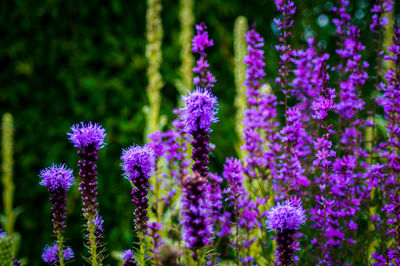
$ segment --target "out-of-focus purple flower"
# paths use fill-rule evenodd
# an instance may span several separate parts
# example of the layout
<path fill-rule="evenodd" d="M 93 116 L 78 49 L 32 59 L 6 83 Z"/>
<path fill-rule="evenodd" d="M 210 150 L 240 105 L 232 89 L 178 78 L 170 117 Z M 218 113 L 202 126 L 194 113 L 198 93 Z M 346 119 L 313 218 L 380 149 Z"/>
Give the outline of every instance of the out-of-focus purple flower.
<path fill-rule="evenodd" d="M 135 186 L 132 190 L 132 201 L 135 208 L 134 214 L 135 228 L 139 231 L 145 233 L 147 232 L 147 222 L 149 218 L 147 214 L 148 202 L 147 193 L 148 195 L 149 181 L 155 164 L 154 159 L 153 151 L 145 147 L 134 145 L 123 151 L 121 158 L 122 162 L 121 166 L 124 171 L 124 176 Z"/>
<path fill-rule="evenodd" d="M 274 129 L 280 124 L 273 119 L 277 116 L 276 109 L 277 102 L 276 97 L 272 94 L 261 93 L 262 79 L 265 75 L 263 68 L 265 64 L 263 61 L 264 57 L 262 48 L 264 44 L 263 39 L 253 27 L 246 35 L 246 40 L 248 44 L 248 53 L 244 59 L 244 63 L 248 66 L 246 73 L 246 80 L 243 84 L 247 87 L 246 92 L 247 102 L 249 107 L 245 111 L 243 123 L 244 125 L 244 136 L 245 144 L 242 148 L 248 152 L 245 161 L 248 164 L 243 168 L 246 174 L 253 178 L 261 178 L 266 179 L 267 177 L 257 175 L 255 169 L 258 167 L 264 167 L 271 170 L 271 175 L 274 175 L 275 163 L 274 158 L 276 151 L 280 147 L 274 146 L 276 136 Z"/>
<path fill-rule="evenodd" d="M 300 199 L 294 196 L 287 200 L 282 204 L 278 202 L 278 205 L 271 208 L 267 215 L 267 228 L 270 230 L 277 230 L 277 248 L 275 254 L 277 259 L 275 263 L 278 265 L 291 265 L 294 261 L 294 256 L 296 253 L 298 243 L 295 242 L 297 230 L 305 223 L 306 219 L 305 213 L 301 205 L 302 203 Z"/>
<path fill-rule="evenodd" d="M 288 91 L 288 87 L 289 83 L 288 77 L 290 70 L 290 66 L 293 61 L 293 57 L 295 54 L 291 47 L 288 43 L 288 39 L 291 35 L 290 29 L 294 23 L 292 18 L 295 13 L 296 9 L 293 0 L 275 0 L 276 7 L 281 14 L 283 18 L 275 18 L 274 21 L 280 31 L 280 35 L 279 39 L 280 45 L 275 46 L 276 50 L 281 53 L 280 58 L 281 59 L 279 63 L 280 64 L 279 75 L 280 77 L 275 80 L 280 86 L 285 95 L 285 102 Z"/>
<path fill-rule="evenodd" d="M 394 4 L 393 0 L 376 0 L 375 3 L 372 8 L 371 11 L 373 13 L 372 20 L 373 20 L 370 26 L 370 28 L 374 33 L 378 34 L 382 31 L 389 21 L 389 18 L 384 16 L 385 13 L 389 13 L 392 12 L 393 4 Z"/>
<path fill-rule="evenodd" d="M 208 199 L 207 190 L 207 181 L 205 177 L 196 172 L 187 176 L 182 182 L 182 190 L 183 194 L 182 201 L 182 211 L 181 215 L 183 218 L 182 222 L 183 226 L 182 237 L 185 241 L 186 247 L 194 251 L 210 243 L 212 235 L 212 229 L 211 220 L 209 216 L 210 211 L 207 199 Z"/>
<path fill-rule="evenodd" d="M 124 261 L 123 266 L 137 266 L 138 264 L 136 260 L 133 255 L 133 251 L 129 249 L 128 250 L 124 250 L 123 255 L 122 253 L 123 261 Z"/>
<path fill-rule="evenodd" d="M 81 122 L 80 124 L 76 124 L 71 127 L 72 133 L 66 133 L 69 137 L 70 142 L 74 143 L 74 147 L 81 148 L 89 147 L 90 146 L 94 146 L 98 150 L 102 148 L 105 144 L 104 140 L 106 136 L 105 129 L 100 125 L 96 123 L 89 122 L 88 124 Z"/>
<path fill-rule="evenodd" d="M 58 247 L 56 243 L 50 246 L 48 245 L 45 246 L 43 252 L 41 256 L 44 262 L 50 265 L 59 265 L 59 258 Z M 64 261 L 66 261 L 74 258 L 74 254 L 73 250 L 69 247 L 68 247 L 64 249 L 63 248 L 63 253 Z"/>
<path fill-rule="evenodd" d="M 58 165 L 54 165 L 41 171 L 39 176 L 42 180 L 40 182 L 41 185 L 48 187 L 48 191 L 52 194 L 50 201 L 52 204 L 51 210 L 52 216 L 53 231 L 55 235 L 62 234 L 66 227 L 65 223 L 66 215 L 65 217 L 66 209 L 66 195 L 67 191 L 75 181 L 71 169 L 67 168 L 65 164 Z"/>
<path fill-rule="evenodd" d="M 194 77 L 194 85 L 199 86 L 209 91 L 210 91 L 216 81 L 215 77 L 211 73 L 208 69 L 209 69 L 209 64 L 206 59 L 207 55 L 205 51 L 207 48 L 213 46 L 214 44 L 213 40 L 209 38 L 206 25 L 202 22 L 196 26 L 197 35 L 193 37 L 192 44 L 192 51 L 200 55 L 200 59 L 196 61 L 196 65 L 192 70 L 199 76 Z"/>
<path fill-rule="evenodd" d="M 186 131 L 192 134 L 197 131 L 202 130 L 208 133 L 211 131 L 210 128 L 211 124 L 217 122 L 218 120 L 216 116 L 217 112 L 217 101 L 216 97 L 206 90 L 202 89 L 197 89 L 193 92 L 189 93 L 189 95 L 182 98 L 185 103 L 185 107 L 181 110 L 181 116 L 185 124 Z"/>
<path fill-rule="evenodd" d="M 162 223 L 159 223 L 155 221 L 150 223 L 149 224 L 149 230 L 150 228 L 149 236 L 151 237 L 152 243 L 152 247 L 150 250 L 156 258 L 158 256 L 156 256 L 159 251 L 159 247 L 166 243 L 163 241 L 162 240 L 161 236 L 159 233 L 160 230 L 163 230 L 163 226 Z"/>

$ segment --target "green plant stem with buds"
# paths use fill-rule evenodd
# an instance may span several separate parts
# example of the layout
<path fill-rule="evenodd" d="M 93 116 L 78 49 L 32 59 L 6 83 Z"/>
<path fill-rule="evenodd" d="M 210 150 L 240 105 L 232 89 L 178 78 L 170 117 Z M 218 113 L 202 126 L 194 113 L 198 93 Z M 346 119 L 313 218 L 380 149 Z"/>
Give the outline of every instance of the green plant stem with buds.
<path fill-rule="evenodd" d="M 96 240 L 95 233 L 94 216 L 90 217 L 89 217 L 87 225 L 88 227 L 89 236 L 90 248 L 90 254 L 91 258 L 90 260 L 92 264 L 92 266 L 97 266 L 98 264 Z"/>
<path fill-rule="evenodd" d="M 146 247 L 145 242 L 145 236 L 143 231 L 141 231 L 139 232 L 140 246 L 140 254 L 139 261 L 140 265 L 146 265 L 145 262 L 145 254 L 146 252 L 145 245 Z"/>

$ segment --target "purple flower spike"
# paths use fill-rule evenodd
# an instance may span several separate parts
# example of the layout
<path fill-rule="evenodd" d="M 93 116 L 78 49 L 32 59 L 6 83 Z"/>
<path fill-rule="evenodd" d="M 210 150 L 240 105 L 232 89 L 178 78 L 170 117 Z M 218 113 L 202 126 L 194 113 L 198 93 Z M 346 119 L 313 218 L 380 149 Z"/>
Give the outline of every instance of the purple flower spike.
<path fill-rule="evenodd" d="M 41 256 L 44 262 L 50 265 L 59 265 L 59 261 L 58 248 L 56 243 L 55 242 L 52 246 L 46 245 Z M 68 247 L 64 249 L 63 250 L 64 261 L 69 260 L 74 258 L 74 254 L 73 250 L 69 247 Z"/>
<path fill-rule="evenodd" d="M 196 89 L 195 91 L 189 94 L 189 96 L 183 97 L 183 101 L 185 102 L 186 106 L 182 110 L 181 116 L 186 125 L 185 127 L 186 131 L 192 134 L 197 131 L 203 130 L 208 133 L 212 130 L 210 130 L 211 123 L 214 123 L 218 121 L 216 117 L 217 111 L 216 107 L 217 103 L 216 97 L 206 90 L 202 89 Z"/>
<path fill-rule="evenodd" d="M 68 190 L 74 183 L 75 179 L 73 176 L 73 172 L 72 170 L 67 168 L 65 164 L 61 164 L 59 165 L 52 165 L 52 166 L 41 171 L 39 175 L 42 179 L 39 184 L 48 187 L 50 191 L 60 190 L 58 189 Z"/>
<path fill-rule="evenodd" d="M 208 143 L 210 136 L 209 137 L 211 123 L 214 123 L 218 121 L 215 116 L 217 112 L 216 106 L 217 102 L 216 98 L 208 91 L 202 89 L 198 89 L 183 98 L 185 102 L 186 106 L 181 109 L 181 116 L 184 123 L 186 131 L 192 135 L 193 139 L 192 143 L 193 149 L 192 158 L 194 161 L 192 168 L 193 172 L 197 172 L 203 176 L 207 176 L 208 172 L 208 155 L 210 151 L 209 143 Z"/>
<path fill-rule="evenodd" d="M 185 241 L 187 248 L 195 251 L 211 242 L 212 230 L 211 220 L 209 216 L 209 207 L 207 201 L 207 179 L 198 173 L 195 172 L 184 179 L 182 183 L 183 189 L 182 188 L 183 196 L 182 208 L 183 226 L 182 236 Z"/>
<path fill-rule="evenodd" d="M 42 178 L 40 184 L 44 186 L 48 187 L 48 191 L 52 194 L 50 201 L 52 204 L 51 210 L 52 212 L 52 217 L 53 231 L 55 235 L 61 235 L 66 227 L 65 223 L 66 215 L 65 217 L 66 209 L 66 192 L 74 182 L 74 178 L 72 174 L 72 170 L 67 168 L 65 164 L 59 165 L 54 165 L 41 171 L 39 176 Z"/>
<path fill-rule="evenodd" d="M 127 149 L 123 150 L 121 158 L 123 162 L 121 166 L 125 173 L 125 177 L 132 182 L 135 187 L 132 190 L 132 202 L 135 207 L 134 216 L 135 226 L 136 230 L 147 234 L 147 222 L 149 218 L 147 214 L 148 202 L 147 196 L 149 187 L 149 179 L 155 164 L 153 152 L 151 149 L 134 145 Z"/>
<path fill-rule="evenodd" d="M 196 25 L 197 35 L 193 37 L 192 44 L 192 52 L 200 54 L 200 59 L 196 62 L 196 66 L 193 69 L 194 72 L 199 75 L 194 78 L 194 85 L 199 86 L 210 91 L 216 81 L 215 77 L 211 73 L 208 69 L 210 64 L 206 61 L 207 53 L 205 52 L 206 48 L 210 47 L 214 45 L 213 40 L 210 40 L 208 34 L 206 25 L 204 23 L 200 23 L 202 24 Z"/>
<path fill-rule="evenodd" d="M 138 264 L 136 260 L 133 256 L 133 254 L 132 250 L 128 249 L 130 250 L 125 250 L 122 255 L 123 257 L 124 262 L 123 266 L 137 266 Z"/>
<path fill-rule="evenodd" d="M 86 126 L 82 121 L 80 124 L 76 124 L 71 127 L 72 133 L 67 133 L 69 139 L 74 145 L 74 147 L 81 148 L 89 147 L 90 146 L 94 146 L 98 150 L 102 148 L 105 144 L 104 140 L 106 136 L 105 130 L 100 124 L 89 122 Z"/>
<path fill-rule="evenodd" d="M 294 261 L 294 257 L 295 253 L 298 243 L 295 241 L 296 237 L 296 232 L 300 227 L 301 225 L 305 223 L 306 219 L 305 213 L 301 205 L 302 201 L 294 196 L 282 204 L 278 203 L 278 206 L 272 207 L 267 216 L 267 228 L 270 230 L 277 230 L 277 249 L 275 253 L 277 260 L 275 263 L 278 265 L 291 265 Z"/>

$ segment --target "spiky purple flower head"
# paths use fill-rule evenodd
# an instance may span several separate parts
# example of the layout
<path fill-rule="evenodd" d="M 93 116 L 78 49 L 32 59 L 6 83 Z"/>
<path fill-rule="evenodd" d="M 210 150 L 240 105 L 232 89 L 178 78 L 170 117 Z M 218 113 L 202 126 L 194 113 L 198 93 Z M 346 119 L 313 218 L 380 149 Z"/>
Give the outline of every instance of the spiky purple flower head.
<path fill-rule="evenodd" d="M 211 123 L 215 123 L 219 120 L 216 118 L 217 110 L 216 106 L 217 104 L 217 98 L 210 92 L 204 89 L 198 88 L 193 92 L 189 93 L 189 95 L 181 97 L 185 103 L 185 107 L 181 109 L 181 114 L 182 118 L 185 123 L 185 130 L 190 133 L 192 133 L 199 130 L 203 130 L 208 133 L 212 130 L 210 130 Z"/>
<path fill-rule="evenodd" d="M 123 251 L 122 257 L 124 262 L 123 266 L 134 266 L 138 265 L 136 260 L 133 255 L 133 251 L 130 249 L 126 250 Z"/>
<path fill-rule="evenodd" d="M 88 124 L 81 122 L 80 124 L 76 124 L 71 127 L 72 133 L 66 133 L 69 137 L 70 142 L 74 144 L 74 147 L 81 148 L 89 147 L 90 146 L 94 146 L 98 150 L 105 146 L 104 138 L 105 140 L 106 134 L 105 129 L 100 125 L 96 123 L 89 122 Z"/>
<path fill-rule="evenodd" d="M 134 145 L 124 150 L 120 159 L 124 162 L 120 165 L 125 173 L 124 174 L 127 179 L 132 181 L 133 179 L 138 178 L 142 173 L 145 177 L 149 178 L 151 173 L 155 166 L 155 159 L 153 150 L 144 145 L 143 147 L 136 145 Z"/>
<path fill-rule="evenodd" d="M 282 231 L 286 229 L 291 230 L 298 230 L 301 225 L 305 223 L 306 219 L 304 210 L 301 205 L 301 201 L 296 198 L 291 199 L 287 200 L 283 203 L 279 203 L 275 206 L 270 209 L 267 216 L 267 227 L 270 231 L 275 230 Z"/>
<path fill-rule="evenodd" d="M 59 265 L 59 260 L 58 247 L 56 243 L 56 242 L 51 245 L 52 246 L 46 245 L 44 248 L 43 252 L 41 256 L 44 262 L 50 265 Z M 74 254 L 73 250 L 69 247 L 68 247 L 64 249 L 63 250 L 64 261 L 74 258 Z"/>
<path fill-rule="evenodd" d="M 69 169 L 65 164 L 61 164 L 59 165 L 53 164 L 52 166 L 42 170 L 38 176 L 42 179 L 39 184 L 48 187 L 50 191 L 51 190 L 54 191 L 58 189 L 68 190 L 74 183 L 75 179 L 73 175 L 73 170 Z"/>

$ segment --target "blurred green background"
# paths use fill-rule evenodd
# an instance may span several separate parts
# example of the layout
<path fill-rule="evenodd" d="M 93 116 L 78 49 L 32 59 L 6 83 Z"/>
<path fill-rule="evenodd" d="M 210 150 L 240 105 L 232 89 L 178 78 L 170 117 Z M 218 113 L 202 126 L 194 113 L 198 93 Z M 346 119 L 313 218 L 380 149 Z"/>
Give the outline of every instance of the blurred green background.
<path fill-rule="evenodd" d="M 106 146 L 101 152 L 99 158 L 99 191 L 100 211 L 105 221 L 105 238 L 108 251 L 128 249 L 131 243 L 132 209 L 129 183 L 121 177 L 120 160 L 121 149 L 134 143 L 143 144 L 144 114 L 142 110 L 147 103 L 146 93 L 145 22 L 146 0 L 127 1 L 117 0 L 100 1 L 18 0 L 2 0 L 0 6 L 0 115 L 6 112 L 13 113 L 15 122 L 15 155 L 14 176 L 16 188 L 14 205 L 22 207 L 22 212 L 17 221 L 15 230 L 23 235 L 18 257 L 28 258 L 30 265 L 39 265 L 41 252 L 44 245 L 53 241 L 50 219 L 50 205 L 46 189 L 38 184 L 38 172 L 52 163 L 66 162 L 77 173 L 77 154 L 65 135 L 73 123 L 92 121 L 102 124 L 107 131 Z M 210 37 L 214 39 L 216 45 L 208 50 L 211 69 L 218 81 L 213 91 L 219 100 L 219 123 L 215 125 L 211 140 L 217 145 L 211 157 L 212 171 L 220 172 L 226 156 L 235 156 L 234 109 L 233 101 L 235 94 L 233 71 L 233 22 L 240 15 L 247 17 L 250 25 L 255 22 L 258 30 L 265 39 L 267 81 L 272 84 L 278 69 L 278 56 L 273 46 L 277 43 L 277 32 L 272 19 L 278 15 L 273 0 L 204 0 L 195 2 L 194 14 L 196 23 L 203 21 L 208 25 Z M 164 33 L 162 50 L 163 60 L 161 71 L 165 84 L 162 90 L 161 114 L 167 115 L 170 122 L 174 117 L 171 112 L 177 105 L 178 94 L 174 84 L 180 79 L 179 1 L 163 0 L 162 20 Z M 300 48 L 305 45 L 305 37 L 315 35 L 332 55 L 336 48 L 333 22 L 332 1 L 302 0 L 296 1 L 297 9 L 294 29 L 293 48 Z M 78 257 L 74 264 L 83 264 L 79 255 L 83 252 L 81 236 L 83 220 L 80 214 L 80 199 L 76 184 L 70 193 L 66 235 L 67 243 L 72 246 Z M 375 57 L 373 34 L 369 31 L 370 11 L 373 1 L 359 0 L 351 2 L 349 9 L 353 15 L 354 23 L 362 29 L 363 44 L 367 46 L 364 56 L 373 67 Z M 115 264 L 113 258 L 107 258 L 106 263 Z M 336 63 L 332 58 L 331 65 Z"/>

